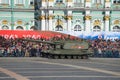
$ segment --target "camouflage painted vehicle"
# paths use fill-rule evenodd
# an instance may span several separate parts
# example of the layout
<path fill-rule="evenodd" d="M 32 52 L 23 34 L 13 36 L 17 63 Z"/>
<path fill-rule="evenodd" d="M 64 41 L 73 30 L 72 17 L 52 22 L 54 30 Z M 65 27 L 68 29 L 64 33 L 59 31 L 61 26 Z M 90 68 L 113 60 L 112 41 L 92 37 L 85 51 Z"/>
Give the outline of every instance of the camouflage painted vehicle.
<path fill-rule="evenodd" d="M 31 40 L 25 39 L 28 41 L 36 42 L 44 44 L 43 45 L 43 47 L 41 53 L 41 57 L 51 58 L 56 59 L 88 59 L 89 56 L 93 54 L 93 50 L 89 47 L 91 45 L 85 40 L 67 40 L 53 41 L 45 41 L 35 40 Z"/>
<path fill-rule="evenodd" d="M 90 46 L 88 42 L 84 40 L 80 41 L 75 40 L 77 41 L 71 40 L 68 40 L 64 41 L 59 41 L 51 42 L 47 43 L 51 45 L 50 46 L 48 49 L 43 49 L 42 52 L 42 56 L 44 57 L 58 59 L 88 59 L 89 56 L 93 54 L 93 50 L 90 48 L 88 47 Z"/>

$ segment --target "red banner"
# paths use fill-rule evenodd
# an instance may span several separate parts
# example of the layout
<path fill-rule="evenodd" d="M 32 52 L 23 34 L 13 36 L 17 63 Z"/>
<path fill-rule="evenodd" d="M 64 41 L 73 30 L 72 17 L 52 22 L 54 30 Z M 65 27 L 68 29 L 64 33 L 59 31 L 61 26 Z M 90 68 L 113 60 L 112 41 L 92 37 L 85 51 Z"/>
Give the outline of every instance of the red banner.
<path fill-rule="evenodd" d="M 36 38 L 34 39 L 38 38 L 45 37 L 37 31 L 29 31 L 15 30 L 0 30 L 0 36 L 1 36 L 7 39 L 14 38 L 12 39 L 17 38 Z"/>
<path fill-rule="evenodd" d="M 55 36 L 60 37 L 64 37 L 62 36 L 67 37 L 68 35 L 67 34 L 59 33 L 60 32 L 48 31 L 39 31 L 35 30 L 37 31 L 25 30 L 0 30 L 0 36 L 1 36 L 7 39 L 11 39 L 12 37 L 12 39 L 19 38 L 32 38 L 36 39 L 41 38 L 49 39 L 55 37 Z M 74 36 L 70 36 L 73 37 L 74 39 Z"/>

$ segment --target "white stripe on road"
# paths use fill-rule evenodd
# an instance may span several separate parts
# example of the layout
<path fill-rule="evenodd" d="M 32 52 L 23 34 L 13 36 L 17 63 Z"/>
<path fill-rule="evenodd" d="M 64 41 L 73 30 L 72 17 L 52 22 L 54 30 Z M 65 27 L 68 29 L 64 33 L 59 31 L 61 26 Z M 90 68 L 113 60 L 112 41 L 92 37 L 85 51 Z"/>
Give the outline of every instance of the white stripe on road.
<path fill-rule="evenodd" d="M 23 76 L 16 73 L 3 68 L 0 68 L 0 71 L 8 75 L 12 78 L 15 78 L 17 80 L 29 80 L 29 79 Z"/>
<path fill-rule="evenodd" d="M 73 65 L 69 64 L 55 63 L 50 62 L 38 61 L 30 61 L 36 63 L 41 63 L 54 65 L 58 65 L 63 66 L 72 67 L 77 69 L 81 69 L 93 71 L 98 72 L 109 74 L 116 76 L 120 76 L 120 72 L 115 72 L 101 69 L 97 68 L 93 68 L 82 66 Z"/>
<path fill-rule="evenodd" d="M 26 76 L 29 78 L 78 78 L 76 77 L 81 78 L 120 78 L 120 76 L 74 76 L 70 75 L 72 76 Z"/>

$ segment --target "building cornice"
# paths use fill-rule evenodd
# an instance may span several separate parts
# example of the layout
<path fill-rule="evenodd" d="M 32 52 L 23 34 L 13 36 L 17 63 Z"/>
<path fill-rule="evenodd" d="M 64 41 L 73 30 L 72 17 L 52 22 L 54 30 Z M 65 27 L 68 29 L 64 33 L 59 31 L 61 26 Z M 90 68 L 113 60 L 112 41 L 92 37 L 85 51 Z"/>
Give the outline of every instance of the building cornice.
<path fill-rule="evenodd" d="M 0 8 L 0 11 L 11 12 L 11 11 L 16 12 L 34 12 L 36 10 L 32 9 L 27 9 L 15 8 L 10 9 L 12 8 Z"/>
<path fill-rule="evenodd" d="M 40 10 L 66 10 L 79 11 L 83 11 L 87 10 L 94 11 L 120 11 L 120 8 L 83 8 L 69 7 L 41 7 Z"/>
<path fill-rule="evenodd" d="M 74 0 L 67 0 L 67 2 L 72 2 Z"/>

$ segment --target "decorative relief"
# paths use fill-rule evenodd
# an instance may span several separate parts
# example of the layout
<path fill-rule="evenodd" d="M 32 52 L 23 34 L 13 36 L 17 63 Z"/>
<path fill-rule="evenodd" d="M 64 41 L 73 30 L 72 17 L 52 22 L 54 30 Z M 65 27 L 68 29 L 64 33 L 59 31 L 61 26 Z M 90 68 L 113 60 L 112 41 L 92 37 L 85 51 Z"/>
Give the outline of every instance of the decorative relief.
<path fill-rule="evenodd" d="M 41 16 L 40 17 L 41 20 L 45 20 L 45 16 L 43 15 Z"/>
<path fill-rule="evenodd" d="M 105 2 L 110 2 L 110 0 L 105 0 Z"/>
<path fill-rule="evenodd" d="M 5 25 L 9 23 L 8 22 L 7 20 L 3 20 L 2 23 L 3 24 Z"/>
<path fill-rule="evenodd" d="M 67 16 L 67 19 L 70 20 L 72 19 L 72 16 Z"/>
<path fill-rule="evenodd" d="M 56 23 L 56 25 L 63 25 L 63 23 L 59 18 Z"/>
<path fill-rule="evenodd" d="M 119 24 L 120 24 L 120 20 L 115 20 L 114 23 L 114 25 Z"/>
<path fill-rule="evenodd" d="M 48 17 L 49 21 L 51 18 L 52 20 L 54 16 L 53 15 L 49 15 Z"/>
<path fill-rule="evenodd" d="M 42 0 L 42 2 L 46 2 L 46 0 Z"/>
<path fill-rule="evenodd" d="M 50 2 L 54 2 L 54 0 L 47 0 Z"/>
<path fill-rule="evenodd" d="M 85 20 L 90 20 L 91 18 L 91 16 L 85 16 Z"/>
<path fill-rule="evenodd" d="M 110 19 L 110 15 L 109 17 L 108 15 L 104 17 L 105 20 L 109 20 Z"/>
<path fill-rule="evenodd" d="M 86 2 L 90 2 L 92 0 L 86 0 Z"/>
<path fill-rule="evenodd" d="M 24 23 L 20 20 L 18 20 L 17 23 L 18 25 L 22 25 Z"/>
<path fill-rule="evenodd" d="M 100 20 L 95 20 L 93 24 L 95 27 L 97 25 L 98 26 L 102 25 L 101 24 Z"/>
<path fill-rule="evenodd" d="M 72 2 L 74 0 L 67 0 L 67 2 Z"/>
<path fill-rule="evenodd" d="M 63 16 L 63 18 L 67 20 L 71 20 L 72 18 L 72 16 Z"/>

